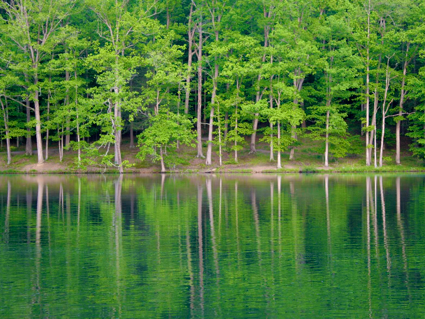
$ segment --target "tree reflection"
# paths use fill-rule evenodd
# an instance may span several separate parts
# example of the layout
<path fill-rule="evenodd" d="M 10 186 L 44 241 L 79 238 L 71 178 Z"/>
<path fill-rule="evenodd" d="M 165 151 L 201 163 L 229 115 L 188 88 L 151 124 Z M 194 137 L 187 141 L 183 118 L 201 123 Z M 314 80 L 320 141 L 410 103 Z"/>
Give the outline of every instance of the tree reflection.
<path fill-rule="evenodd" d="M 202 317 L 204 317 L 204 268 L 203 245 L 203 227 L 202 206 L 202 202 L 203 190 L 201 185 L 198 185 L 197 189 L 198 191 L 198 250 L 199 272 L 199 278 L 200 300 L 200 304 Z"/>
<path fill-rule="evenodd" d="M 9 222 L 10 216 L 11 196 L 11 190 L 12 190 L 10 181 L 8 179 L 7 184 L 7 193 L 6 206 L 5 223 L 3 237 L 3 242 L 7 244 L 9 243 L 9 226 L 10 220 Z"/>
<path fill-rule="evenodd" d="M 383 226 L 384 246 L 386 253 L 387 268 L 388 282 L 388 287 L 392 286 L 391 285 L 391 259 L 390 252 L 388 235 L 387 230 L 387 222 L 386 211 L 385 198 L 383 186 L 382 176 L 380 176 L 379 179 L 380 184 L 381 206 L 382 216 Z"/>
<path fill-rule="evenodd" d="M 401 215 L 401 194 L 400 177 L 396 177 L 396 203 L 397 221 L 397 225 L 399 232 L 401 241 L 402 253 L 403 263 L 403 267 L 405 275 L 405 282 L 406 288 L 408 293 L 409 301 L 411 301 L 411 291 L 409 281 L 409 277 L 408 264 L 406 248 L 406 241 L 404 228 L 403 221 Z"/>
<path fill-rule="evenodd" d="M 303 316 L 319 317 L 328 310 L 331 317 L 350 303 L 349 317 L 395 317 L 400 314 L 413 319 L 425 309 L 424 303 L 417 298 L 423 288 L 422 245 L 420 240 L 424 224 L 423 206 L 417 204 L 417 197 L 424 194 L 423 180 L 415 177 L 310 175 L 306 177 L 290 175 L 247 177 L 230 175 L 189 177 L 159 176 L 139 177 L 119 176 L 29 176 L 22 177 L 0 177 L 0 232 L 2 239 L 0 253 L 0 286 L 8 292 L 7 297 L 0 295 L 0 317 L 19 317 L 17 313 L 23 309 L 22 317 L 46 317 L 54 315 L 68 317 L 237 317 L 249 316 L 281 318 Z"/>
<path fill-rule="evenodd" d="M 372 284 L 371 263 L 371 235 L 370 231 L 371 227 L 370 228 L 371 214 L 371 206 L 372 208 L 371 201 L 372 196 L 371 191 L 371 181 L 370 177 L 366 177 L 366 220 L 367 242 L 367 262 L 368 278 L 368 282 L 367 286 L 368 290 L 369 317 L 373 319 L 372 302 Z"/>
<path fill-rule="evenodd" d="M 118 316 L 121 317 L 122 315 L 122 311 L 121 280 L 121 272 L 120 261 L 122 258 L 121 252 L 122 250 L 122 184 L 123 178 L 122 173 L 118 178 L 115 183 L 115 212 L 113 220 L 115 239 L 115 253 L 116 281 L 116 299 L 118 303 Z"/>

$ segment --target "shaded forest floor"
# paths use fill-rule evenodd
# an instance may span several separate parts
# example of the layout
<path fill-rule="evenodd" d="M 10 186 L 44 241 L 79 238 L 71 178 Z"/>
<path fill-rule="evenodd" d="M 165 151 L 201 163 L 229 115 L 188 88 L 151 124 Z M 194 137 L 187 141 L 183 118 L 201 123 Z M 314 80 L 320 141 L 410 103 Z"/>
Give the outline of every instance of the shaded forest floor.
<path fill-rule="evenodd" d="M 389 147 L 384 153 L 384 164 L 382 168 L 375 168 L 373 164 L 369 167 L 365 166 L 364 148 L 361 140 L 357 145 L 353 145 L 352 153 L 343 158 L 338 159 L 331 156 L 328 169 L 324 166 L 323 144 L 304 138 L 296 148 L 294 161 L 289 161 L 289 151 L 282 153 L 282 169 L 276 170 L 277 153 L 274 153 L 274 160 L 270 160 L 269 145 L 259 141 L 257 145 L 257 153 L 249 154 L 249 144 L 244 144 L 244 150 L 238 152 L 238 162 L 234 162 L 234 152 L 223 148 L 223 165 L 219 166 L 218 146 L 213 148 L 213 162 L 212 166 L 205 166 L 205 158 L 196 158 L 196 148 L 182 147 L 178 150 L 168 150 L 165 160 L 167 172 L 190 173 L 262 173 L 285 172 L 291 173 L 300 172 L 367 172 L 386 171 L 390 172 L 417 171 L 425 171 L 425 165 L 424 161 L 414 157 L 408 150 L 408 140 L 403 141 L 402 148 L 402 165 L 395 165 L 395 148 Z M 56 145 L 51 145 L 49 151 L 49 158 L 41 165 L 37 165 L 37 155 L 28 156 L 24 154 L 24 146 L 13 150 L 11 165 L 6 165 L 6 153 L 4 148 L 0 150 L 0 173 L 97 173 L 101 172 L 110 173 L 116 173 L 116 168 L 93 165 L 80 170 L 76 164 L 77 153 L 73 151 L 65 151 L 62 164 L 59 160 L 59 153 Z M 129 140 L 124 140 L 122 147 L 123 160 L 127 160 L 131 165 L 125 169 L 125 173 L 160 173 L 160 163 L 153 163 L 147 158 L 143 162 L 136 157 L 139 148 L 130 148 Z M 206 142 L 204 142 L 204 156 L 206 153 Z"/>

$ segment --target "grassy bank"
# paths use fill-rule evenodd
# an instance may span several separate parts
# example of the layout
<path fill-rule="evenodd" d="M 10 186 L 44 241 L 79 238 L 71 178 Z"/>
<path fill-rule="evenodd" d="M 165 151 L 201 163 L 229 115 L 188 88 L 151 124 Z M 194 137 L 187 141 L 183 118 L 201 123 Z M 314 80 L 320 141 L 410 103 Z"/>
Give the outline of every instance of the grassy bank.
<path fill-rule="evenodd" d="M 341 159 L 331 158 L 329 167 L 324 167 L 323 155 L 314 141 L 303 140 L 303 146 L 298 148 L 295 153 L 295 160 L 289 161 L 289 152 L 282 153 L 282 169 L 276 169 L 276 160 L 271 160 L 268 145 L 259 142 L 256 154 L 250 154 L 248 150 L 243 150 L 238 153 L 238 163 L 233 160 L 234 152 L 223 152 L 223 165 L 219 167 L 218 148 L 214 149 L 213 158 L 213 163 L 210 167 L 205 165 L 205 160 L 201 158 L 196 158 L 196 148 L 183 147 L 178 150 L 168 151 L 166 158 L 166 164 L 167 172 L 185 173 L 189 174 L 194 173 L 348 173 L 389 172 L 425 172 L 425 165 L 424 161 L 414 157 L 406 150 L 402 151 L 402 165 L 395 165 L 394 160 L 395 154 L 394 150 L 386 150 L 383 167 L 365 166 L 364 153 L 353 154 Z M 91 165 L 81 169 L 76 164 L 77 153 L 73 151 L 66 151 L 62 162 L 59 161 L 59 155 L 53 144 L 50 149 L 49 158 L 41 165 L 37 165 L 37 155 L 28 156 L 23 154 L 23 149 L 14 149 L 11 165 L 6 165 L 6 154 L 4 149 L 0 149 L 0 174 L 25 173 L 116 173 L 116 168 L 99 165 Z M 136 158 L 138 148 L 130 148 L 128 141 L 124 141 L 122 149 L 123 159 L 128 161 L 130 165 L 125 169 L 125 173 L 160 173 L 159 163 L 154 163 L 147 159 L 143 162 Z M 275 159 L 278 155 L 274 154 Z M 206 144 L 204 149 L 206 153 Z"/>

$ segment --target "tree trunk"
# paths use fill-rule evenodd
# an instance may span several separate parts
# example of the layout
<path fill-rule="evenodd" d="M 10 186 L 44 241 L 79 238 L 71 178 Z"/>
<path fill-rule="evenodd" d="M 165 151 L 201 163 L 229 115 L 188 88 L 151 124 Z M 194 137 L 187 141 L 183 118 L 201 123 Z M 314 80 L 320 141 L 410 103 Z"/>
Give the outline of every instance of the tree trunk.
<path fill-rule="evenodd" d="M 121 136 L 122 138 L 121 123 L 120 125 L 115 127 L 114 131 L 115 143 L 114 147 L 115 155 L 115 163 L 118 167 L 119 173 L 122 174 L 123 172 L 122 162 L 121 151 Z M 114 113 L 116 121 L 121 121 L 121 111 L 119 107 L 116 102 Z"/>
<path fill-rule="evenodd" d="M 383 155 L 384 145 L 385 127 L 385 113 L 383 108 L 382 114 L 383 112 L 382 121 L 382 126 L 381 143 L 380 152 L 379 163 L 379 167 L 382 167 L 383 165 Z"/>
<path fill-rule="evenodd" d="M 271 122 L 269 123 L 270 127 L 270 161 L 272 161 L 274 160 L 274 156 L 273 139 L 273 123 Z M 273 85 L 272 81 L 273 77 L 270 77 L 270 94 L 269 99 L 270 109 L 273 109 Z M 271 64 L 273 61 L 273 57 L 271 57 Z"/>
<path fill-rule="evenodd" d="M 259 113 L 256 113 L 253 122 L 253 132 L 251 136 L 250 153 L 255 153 L 256 151 L 256 135 L 258 127 L 259 118 Z M 267 24 L 265 27 L 264 25 L 264 48 L 268 47 L 270 28 Z M 260 72 L 258 76 L 257 82 L 258 84 L 258 88 L 256 96 L 256 103 L 258 103 L 260 99 L 260 82 L 262 77 Z M 271 12 L 266 11 L 266 7 L 263 7 L 263 12 L 264 18 L 270 18 L 271 14 Z M 264 64 L 266 60 L 266 54 L 264 54 L 262 58 L 262 64 Z"/>
<path fill-rule="evenodd" d="M 32 143 L 31 130 L 28 126 L 27 130 L 26 143 L 26 147 L 25 154 L 28 155 L 32 155 Z M 26 116 L 27 122 L 28 124 L 31 120 L 30 109 L 30 102 L 28 96 L 26 99 Z"/>
<path fill-rule="evenodd" d="M 59 153 L 59 157 L 61 163 L 63 160 L 63 145 L 64 141 L 63 136 L 63 124 L 62 126 L 62 130 L 58 129 L 58 134 L 60 137 L 58 143 Z"/>
<path fill-rule="evenodd" d="M 119 57 L 120 52 L 116 50 L 115 63 L 115 78 L 116 84 L 115 82 L 114 92 L 117 99 L 114 103 L 114 133 L 115 141 L 114 145 L 115 163 L 118 167 L 119 174 L 123 173 L 122 159 L 121 152 L 122 127 L 121 105 L 118 97 L 120 89 L 118 85 L 119 73 L 118 67 Z"/>
<path fill-rule="evenodd" d="M 277 130 L 278 144 L 277 161 L 277 168 L 280 169 L 282 168 L 281 159 L 281 130 L 280 121 L 278 121 Z"/>
<path fill-rule="evenodd" d="M 0 103 L 2 107 L 4 123 L 6 137 L 6 141 L 7 159 L 7 165 L 10 165 L 11 161 L 11 154 L 10 139 L 9 134 L 8 121 L 7 110 L 4 103 L 3 102 L 0 97 Z"/>
<path fill-rule="evenodd" d="M 214 110 L 214 106 L 217 88 L 218 68 L 218 64 L 215 64 L 215 68 L 213 82 L 213 88 L 211 100 L 211 107 L 210 116 L 209 127 L 208 144 L 206 161 L 206 165 L 211 165 L 212 163 L 212 154 L 213 138 Z"/>
<path fill-rule="evenodd" d="M 66 130 L 65 147 L 68 147 L 70 143 L 70 120 L 69 116 L 67 116 L 66 121 Z M 69 107 L 69 101 L 70 99 L 69 94 L 69 90 L 67 87 L 66 91 L 65 104 L 66 107 Z M 69 71 L 66 70 L 65 73 L 65 81 L 67 81 L 67 83 L 70 79 L 70 76 Z"/>
<path fill-rule="evenodd" d="M 202 122 L 201 124 L 202 118 L 202 54 L 203 54 L 202 50 L 203 40 L 202 31 L 202 27 L 200 24 L 199 29 L 198 58 L 198 97 L 197 120 L 197 157 L 204 158 L 202 147 Z"/>
<path fill-rule="evenodd" d="M 160 147 L 160 155 L 161 169 L 161 173 L 165 173 L 166 171 L 164 162 L 163 153 L 163 149 L 161 145 Z"/>
<path fill-rule="evenodd" d="M 218 106 L 217 112 L 218 114 L 218 128 L 219 150 L 219 166 L 222 166 L 222 144 L 221 121 L 221 117 L 219 105 Z"/>
<path fill-rule="evenodd" d="M 184 109 L 185 114 L 188 114 L 189 110 L 189 103 L 191 87 L 191 71 L 192 67 L 193 47 L 193 39 L 195 30 L 194 26 L 191 30 L 193 11 L 193 2 L 192 2 L 190 10 L 188 28 L 188 61 L 187 66 L 188 64 L 186 79 L 186 86 L 185 107 L 185 111 Z"/>
<path fill-rule="evenodd" d="M 301 91 L 304 81 L 304 79 L 302 78 L 294 78 L 293 83 L 295 89 L 298 93 Z M 293 139 L 297 140 L 296 126 L 292 126 L 291 131 L 291 136 Z M 295 147 L 291 147 L 289 160 L 294 160 L 294 157 Z M 300 76 L 302 73 L 299 67 L 296 71 L 295 69 L 295 75 Z M 299 103 L 297 98 L 294 98 L 294 107 L 297 107 Z"/>
<path fill-rule="evenodd" d="M 42 164 L 44 162 L 43 153 L 43 146 L 41 132 L 41 121 L 40 112 L 39 97 L 38 90 L 37 90 L 33 92 L 34 96 L 34 107 L 36 123 L 36 136 L 37 150 L 38 164 Z M 34 84 L 37 85 L 37 79 Z"/>
<path fill-rule="evenodd" d="M 370 132 L 370 140 L 369 144 L 374 146 L 374 166 L 377 167 L 376 147 L 376 139 L 377 121 L 377 117 L 379 98 L 377 89 L 375 89 L 374 98 L 374 106 L 372 118 L 372 124 L 374 127 L 373 131 Z M 372 160 L 372 148 L 369 148 L 370 154 L 370 160 Z"/>
<path fill-rule="evenodd" d="M 235 137 L 234 146 L 234 157 L 236 164 L 238 161 L 237 142 L 237 140 L 238 132 L 237 134 L 238 126 L 238 104 L 236 104 L 235 107 L 235 129 L 234 139 Z M 237 80 L 237 101 L 239 98 L 239 80 Z"/>
<path fill-rule="evenodd" d="M 235 118 L 235 139 L 234 144 L 235 148 L 234 153 L 234 159 L 236 163 L 238 162 L 238 158 L 237 145 L 237 138 L 236 140 L 238 125 L 237 112 L 237 108 L 236 106 L 235 113 L 236 117 Z"/>
<path fill-rule="evenodd" d="M 384 96 L 382 108 L 382 126 L 381 141 L 380 152 L 379 163 L 379 167 L 383 167 L 383 157 L 384 143 L 386 114 L 387 114 L 389 108 L 392 103 L 392 101 L 386 105 L 387 101 L 388 93 L 391 79 L 390 74 L 389 68 L 390 58 L 387 58 L 386 77 L 386 82 Z"/>
<path fill-rule="evenodd" d="M 45 160 L 49 159 L 48 158 L 49 152 L 49 130 L 47 127 L 46 132 L 46 141 L 45 156 Z M 51 93 L 50 88 L 49 88 L 47 104 L 47 121 L 51 120 L 50 119 L 50 107 Z M 51 77 L 50 79 L 49 78 L 51 84 Z"/>
<path fill-rule="evenodd" d="M 370 43 L 370 22 L 371 0 L 369 0 L 368 5 L 369 5 L 367 13 L 367 33 L 366 64 L 366 106 L 365 104 L 366 110 L 366 131 L 365 135 L 366 147 L 366 165 L 370 167 L 371 161 L 369 147 L 369 118 L 370 96 L 369 98 L 370 90 L 370 49 L 369 47 Z"/>
<path fill-rule="evenodd" d="M 406 92 L 405 87 L 405 83 L 407 71 L 408 63 L 408 55 L 410 44 L 411 43 L 408 43 L 406 49 L 406 53 L 405 60 L 403 68 L 403 76 L 401 85 L 401 89 L 399 107 L 399 116 L 402 116 L 403 112 L 404 101 Z M 401 149 L 400 145 L 401 145 L 400 139 L 401 129 L 401 122 L 399 119 L 396 124 L 396 164 L 399 165 L 401 164 L 401 159 L 400 152 L 401 154 Z"/>
<path fill-rule="evenodd" d="M 78 166 L 82 165 L 81 164 L 81 154 L 80 135 L 80 130 L 79 117 L 78 98 L 78 86 L 76 86 L 75 89 L 75 99 L 76 117 L 76 121 L 77 139 L 77 144 L 78 162 Z M 77 71 L 74 71 L 74 75 L 76 81 L 77 79 Z"/>
<path fill-rule="evenodd" d="M 327 110 L 326 119 L 326 128 L 325 145 L 325 167 L 329 167 L 329 128 L 330 112 L 331 111 Z"/>

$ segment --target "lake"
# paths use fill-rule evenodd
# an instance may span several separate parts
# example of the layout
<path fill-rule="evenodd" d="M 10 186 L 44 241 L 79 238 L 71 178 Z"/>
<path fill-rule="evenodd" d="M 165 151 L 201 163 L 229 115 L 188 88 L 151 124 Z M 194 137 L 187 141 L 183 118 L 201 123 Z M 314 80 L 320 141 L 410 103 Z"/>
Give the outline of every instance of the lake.
<path fill-rule="evenodd" d="M 425 316 L 425 174 L 392 174 L 356 175 L 162 175 L 128 176 L 0 175 L 0 318 L 60 317 L 103 318 L 350 318 L 416 318 Z"/>

